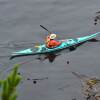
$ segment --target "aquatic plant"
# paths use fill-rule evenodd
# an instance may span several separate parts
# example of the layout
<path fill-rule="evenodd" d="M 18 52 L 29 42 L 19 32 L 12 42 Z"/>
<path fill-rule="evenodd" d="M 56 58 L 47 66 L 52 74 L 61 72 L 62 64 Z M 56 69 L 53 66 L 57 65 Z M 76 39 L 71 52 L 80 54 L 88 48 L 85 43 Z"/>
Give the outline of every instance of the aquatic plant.
<path fill-rule="evenodd" d="M 0 80 L 0 84 L 1 94 L 0 93 L 1 100 L 16 100 L 17 96 L 17 94 L 16 89 L 22 78 L 18 73 L 18 70 L 19 66 L 17 63 L 14 67 L 14 68 L 10 74 L 8 75 L 6 79 L 2 80 Z"/>
<path fill-rule="evenodd" d="M 75 72 L 72 72 L 72 74 L 76 76 L 76 77 L 80 79 L 82 88 L 82 94 L 84 94 L 84 96 L 86 99 L 87 100 L 100 100 L 100 79 L 99 79 L 95 77 L 90 77 L 86 75 L 82 74 L 79 74 Z"/>

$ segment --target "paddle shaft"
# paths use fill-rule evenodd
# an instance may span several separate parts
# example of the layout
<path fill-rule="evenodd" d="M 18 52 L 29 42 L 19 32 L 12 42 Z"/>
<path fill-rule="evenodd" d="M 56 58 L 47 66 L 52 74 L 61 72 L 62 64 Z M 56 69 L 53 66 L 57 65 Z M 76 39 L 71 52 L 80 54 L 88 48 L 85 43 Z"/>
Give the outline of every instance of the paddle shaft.
<path fill-rule="evenodd" d="M 40 26 L 51 34 L 53 32 L 50 31 L 42 25 L 40 25 Z"/>

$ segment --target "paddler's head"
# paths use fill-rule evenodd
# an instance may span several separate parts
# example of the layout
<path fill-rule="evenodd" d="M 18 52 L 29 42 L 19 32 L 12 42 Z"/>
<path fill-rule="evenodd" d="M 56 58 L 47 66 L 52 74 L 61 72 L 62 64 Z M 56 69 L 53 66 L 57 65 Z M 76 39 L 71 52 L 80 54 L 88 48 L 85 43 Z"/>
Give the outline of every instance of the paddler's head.
<path fill-rule="evenodd" d="M 50 33 L 50 39 L 55 39 L 56 38 L 56 34 L 52 33 L 51 35 Z"/>

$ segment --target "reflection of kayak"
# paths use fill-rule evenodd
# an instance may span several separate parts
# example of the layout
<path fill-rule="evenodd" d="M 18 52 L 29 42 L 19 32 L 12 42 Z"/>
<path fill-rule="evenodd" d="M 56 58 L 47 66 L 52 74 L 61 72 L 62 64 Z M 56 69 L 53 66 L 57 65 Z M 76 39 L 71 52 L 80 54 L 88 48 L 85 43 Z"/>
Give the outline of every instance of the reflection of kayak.
<path fill-rule="evenodd" d="M 10 59 L 12 59 L 16 57 L 24 56 L 35 55 L 42 54 L 46 54 L 55 52 L 65 49 L 76 46 L 80 44 L 85 42 L 94 38 L 99 34 L 100 34 L 100 32 L 96 32 L 98 33 L 94 33 L 94 34 L 82 37 L 71 39 L 66 39 L 62 41 L 64 42 L 60 43 L 62 44 L 54 48 L 47 48 L 45 45 L 45 44 L 40 45 L 36 50 L 31 49 L 33 48 L 27 48 L 29 49 L 22 50 L 15 52 L 12 53 Z"/>

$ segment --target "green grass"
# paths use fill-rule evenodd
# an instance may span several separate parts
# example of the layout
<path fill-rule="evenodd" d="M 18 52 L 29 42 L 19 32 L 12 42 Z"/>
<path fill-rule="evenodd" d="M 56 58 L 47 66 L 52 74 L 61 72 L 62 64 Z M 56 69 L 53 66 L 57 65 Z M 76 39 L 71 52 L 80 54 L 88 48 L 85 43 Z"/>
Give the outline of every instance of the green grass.
<path fill-rule="evenodd" d="M 16 64 L 14 67 L 14 68 L 10 74 L 8 75 L 6 79 L 2 80 L 0 80 L 0 96 L 1 100 L 16 100 L 17 98 L 17 93 L 16 89 L 20 82 L 22 78 L 19 74 L 18 76 L 18 69 L 20 65 Z"/>

